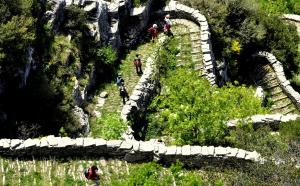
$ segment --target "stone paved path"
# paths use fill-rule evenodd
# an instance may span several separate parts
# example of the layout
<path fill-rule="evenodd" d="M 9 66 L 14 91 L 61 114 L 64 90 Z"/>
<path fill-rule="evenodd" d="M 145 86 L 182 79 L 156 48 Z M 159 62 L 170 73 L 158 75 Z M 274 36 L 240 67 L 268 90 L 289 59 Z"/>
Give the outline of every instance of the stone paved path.
<path fill-rule="evenodd" d="M 201 47 L 201 41 L 200 37 L 201 31 L 199 26 L 193 22 L 188 20 L 182 19 L 172 19 L 174 24 L 172 28 L 175 37 L 179 39 L 180 47 L 180 53 L 178 56 L 178 66 L 185 65 L 192 65 L 195 70 L 199 71 L 199 75 L 203 75 L 203 67 Z M 136 54 L 140 54 L 142 61 L 144 70 L 147 59 L 154 51 L 158 46 L 158 42 L 154 43 L 147 43 L 140 46 L 135 50 L 131 50 L 121 62 L 120 67 L 118 73 L 120 73 L 124 79 L 129 95 L 131 95 L 133 89 L 138 82 L 140 77 L 136 74 L 135 69 L 132 62 Z M 100 92 L 106 91 L 109 95 L 105 99 L 97 97 L 96 100 L 97 100 L 96 107 L 94 112 L 96 117 L 100 117 L 104 114 L 109 112 L 114 113 L 120 113 L 122 109 L 123 105 L 121 98 L 120 98 L 118 89 L 114 81 L 106 85 Z M 165 35 L 164 34 L 160 34 L 159 38 Z M 91 130 L 93 130 L 93 126 L 91 126 Z"/>
<path fill-rule="evenodd" d="M 129 165 L 124 161 L 113 159 L 97 158 L 99 159 L 83 160 L 69 160 L 65 161 L 52 159 L 36 160 L 30 160 L 24 161 L 5 159 L 0 159 L 0 185 L 30 185 L 31 182 L 33 186 L 34 185 L 92 185 L 93 183 L 86 180 L 83 173 L 85 169 L 86 169 L 92 165 L 96 165 L 99 169 L 101 184 L 106 185 L 113 179 L 118 179 L 127 176 L 129 173 Z M 40 176 L 43 179 L 39 179 Z M 40 174 L 38 177 L 38 173 Z"/>
<path fill-rule="evenodd" d="M 269 94 L 269 97 L 273 103 L 271 107 L 271 113 L 292 114 L 299 114 L 299 112 L 296 107 L 292 102 L 289 97 L 285 94 L 280 86 L 279 81 L 278 81 L 274 71 L 269 64 L 265 64 L 263 65 L 261 64 L 257 66 L 256 67 L 252 73 L 255 77 L 253 78 L 255 82 L 258 86 L 262 86 L 265 91 Z"/>
<path fill-rule="evenodd" d="M 193 63 L 194 69 L 199 71 L 199 75 L 203 75 L 203 65 L 202 58 L 201 43 L 201 39 L 200 37 L 201 31 L 199 26 L 193 22 L 188 20 L 182 19 L 175 19 L 173 20 L 174 26 L 183 27 L 183 28 L 175 30 L 174 29 L 174 33 L 175 37 L 179 39 L 180 43 L 180 49 L 181 49 L 179 58 L 177 61 L 179 66 L 183 65 L 187 62 L 185 61 L 190 61 Z"/>

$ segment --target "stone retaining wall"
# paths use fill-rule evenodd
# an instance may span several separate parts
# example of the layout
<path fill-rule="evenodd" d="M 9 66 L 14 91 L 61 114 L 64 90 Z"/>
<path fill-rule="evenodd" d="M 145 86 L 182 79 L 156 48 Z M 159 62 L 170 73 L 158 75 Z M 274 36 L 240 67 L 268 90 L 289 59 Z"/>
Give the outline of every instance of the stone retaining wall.
<path fill-rule="evenodd" d="M 240 149 L 227 147 L 199 146 L 192 146 L 188 145 L 182 146 L 167 146 L 154 140 L 142 142 L 143 141 L 129 141 L 113 140 L 107 141 L 102 139 L 82 138 L 73 139 L 66 137 L 60 137 L 49 136 L 39 139 L 29 139 L 25 140 L 15 139 L 0 139 L 0 156 L 17 157 L 29 157 L 33 156 L 38 157 L 45 157 L 54 156 L 59 157 L 80 156 L 78 157 L 86 156 L 90 157 L 95 156 L 114 157 L 131 162 L 148 161 L 156 160 L 166 163 L 176 162 L 177 159 L 180 160 L 188 166 L 193 167 L 199 167 L 205 164 L 218 163 L 259 162 L 261 163 L 265 160 L 255 151 L 251 152 Z"/>
<path fill-rule="evenodd" d="M 269 114 L 265 115 L 254 115 L 246 118 L 236 119 L 231 120 L 226 123 L 226 126 L 231 129 L 236 127 L 240 122 L 252 123 L 253 127 L 258 128 L 256 127 L 265 126 L 269 126 L 273 129 L 277 129 L 279 128 L 279 124 L 284 122 L 293 121 L 300 117 L 298 116 L 300 115 L 292 114 L 285 115 L 279 114 Z"/>
<path fill-rule="evenodd" d="M 292 86 L 290 85 L 290 81 L 286 79 L 284 72 L 283 66 L 282 66 L 281 62 L 279 62 L 273 54 L 267 52 L 261 51 L 254 55 L 255 56 L 263 57 L 267 59 L 271 66 L 274 70 L 277 78 L 279 82 L 281 87 L 286 94 L 293 102 L 297 107 L 299 111 L 300 109 L 300 94 L 294 90 Z"/>

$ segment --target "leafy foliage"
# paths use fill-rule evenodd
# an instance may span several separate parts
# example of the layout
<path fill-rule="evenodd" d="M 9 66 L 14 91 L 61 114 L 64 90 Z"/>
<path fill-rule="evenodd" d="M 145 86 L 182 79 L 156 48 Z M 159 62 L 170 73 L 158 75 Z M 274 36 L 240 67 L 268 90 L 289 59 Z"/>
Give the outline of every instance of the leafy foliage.
<path fill-rule="evenodd" d="M 116 62 L 117 58 L 117 56 L 115 50 L 111 47 L 113 46 L 105 46 L 97 50 L 96 56 L 96 60 L 100 63 L 109 64 L 114 64 Z"/>
<path fill-rule="evenodd" d="M 127 128 L 127 124 L 123 122 L 118 113 L 105 113 L 103 117 L 99 118 L 95 121 L 91 123 L 92 132 L 92 136 L 96 137 L 100 137 L 106 139 L 116 139 L 120 138 Z"/>
<path fill-rule="evenodd" d="M 227 134 L 227 130 L 223 123 L 233 118 L 240 118 L 259 113 L 265 113 L 268 111 L 260 106 L 260 101 L 256 98 L 254 98 L 254 90 L 243 86 L 236 87 L 230 84 L 222 88 L 210 87 L 210 83 L 205 80 L 198 77 L 197 73 L 193 72 L 187 72 L 186 69 L 181 69 L 176 71 L 172 71 L 172 75 L 166 78 L 163 83 L 166 88 L 164 93 L 154 99 L 150 106 L 150 111 L 156 113 L 149 117 L 150 123 L 150 128 L 162 128 L 159 132 L 163 135 L 171 136 L 175 139 L 177 144 L 220 144 L 224 142 L 224 138 Z"/>
<path fill-rule="evenodd" d="M 217 58 L 220 59 L 224 58 L 229 62 L 231 79 L 237 79 L 240 81 L 244 80 L 238 76 L 245 74 L 252 54 L 258 51 L 263 50 L 272 52 L 284 65 L 287 72 L 296 71 L 300 61 L 298 49 L 299 38 L 295 26 L 289 24 L 279 18 L 277 14 L 270 13 L 269 7 L 277 7 L 286 9 L 290 9 L 299 1 L 288 0 L 290 1 L 278 0 L 263 0 L 265 1 L 251 0 L 214 1 L 206 0 L 201 1 L 191 0 L 182 0 L 180 1 L 202 11 L 206 16 L 211 27 L 213 47 L 214 52 Z M 241 52 L 237 52 L 239 48 Z M 235 42 L 238 41 L 239 45 Z M 281 10 L 275 10 L 281 12 Z"/>

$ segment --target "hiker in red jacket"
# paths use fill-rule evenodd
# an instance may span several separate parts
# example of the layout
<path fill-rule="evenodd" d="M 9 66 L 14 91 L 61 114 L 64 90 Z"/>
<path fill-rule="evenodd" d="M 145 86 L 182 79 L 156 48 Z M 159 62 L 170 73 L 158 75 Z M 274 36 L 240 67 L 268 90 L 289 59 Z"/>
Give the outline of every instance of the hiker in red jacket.
<path fill-rule="evenodd" d="M 156 24 L 153 24 L 152 27 L 151 26 L 148 30 L 148 32 L 150 32 L 152 37 L 152 41 L 154 44 L 154 40 L 157 38 L 158 34 L 158 28 Z"/>

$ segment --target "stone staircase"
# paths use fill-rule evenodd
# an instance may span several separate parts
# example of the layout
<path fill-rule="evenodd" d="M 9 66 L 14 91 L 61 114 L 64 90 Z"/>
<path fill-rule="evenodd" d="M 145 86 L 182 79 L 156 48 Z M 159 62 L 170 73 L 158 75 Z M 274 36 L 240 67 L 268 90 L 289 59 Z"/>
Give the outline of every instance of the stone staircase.
<path fill-rule="evenodd" d="M 77 185 L 77 183 L 88 185 L 92 184 L 92 182 L 87 181 L 83 173 L 87 168 L 93 165 L 97 166 L 99 170 L 98 171 L 100 175 L 101 183 L 105 185 L 110 183 L 112 179 L 117 179 L 129 175 L 129 166 L 126 161 L 123 161 L 115 159 L 107 159 L 103 158 L 92 159 L 88 160 L 71 160 L 65 161 L 58 159 L 49 159 L 37 160 L 33 159 L 29 160 L 7 159 L 0 159 L 0 185 L 16 185 L 27 184 L 23 183 L 23 179 L 30 180 L 36 182 L 32 185 L 63 185 L 67 184 L 63 182 L 66 180 L 64 179 L 69 178 L 69 185 Z M 34 177 L 35 173 L 39 173 L 42 179 L 43 180 L 38 180 L 38 177 Z"/>
<path fill-rule="evenodd" d="M 271 107 L 271 113 L 292 114 L 299 114 L 297 108 L 293 103 L 289 97 L 284 93 L 281 87 L 274 71 L 270 65 L 268 64 L 260 64 L 255 67 L 255 68 L 253 72 L 254 78 L 253 78 L 255 82 L 258 86 L 262 86 L 264 90 L 268 93 L 268 95 L 272 102 L 273 103 Z"/>
<path fill-rule="evenodd" d="M 180 26 L 184 28 L 178 29 L 174 29 L 174 36 L 180 40 L 180 54 L 179 54 L 177 62 L 178 62 L 178 66 L 187 65 L 189 61 L 193 64 L 193 68 L 198 71 L 199 71 L 199 75 L 204 75 L 204 68 L 202 56 L 201 45 L 201 37 L 200 39 L 201 30 L 199 26 L 195 23 L 191 21 L 184 19 L 172 19 L 175 28 Z"/>

